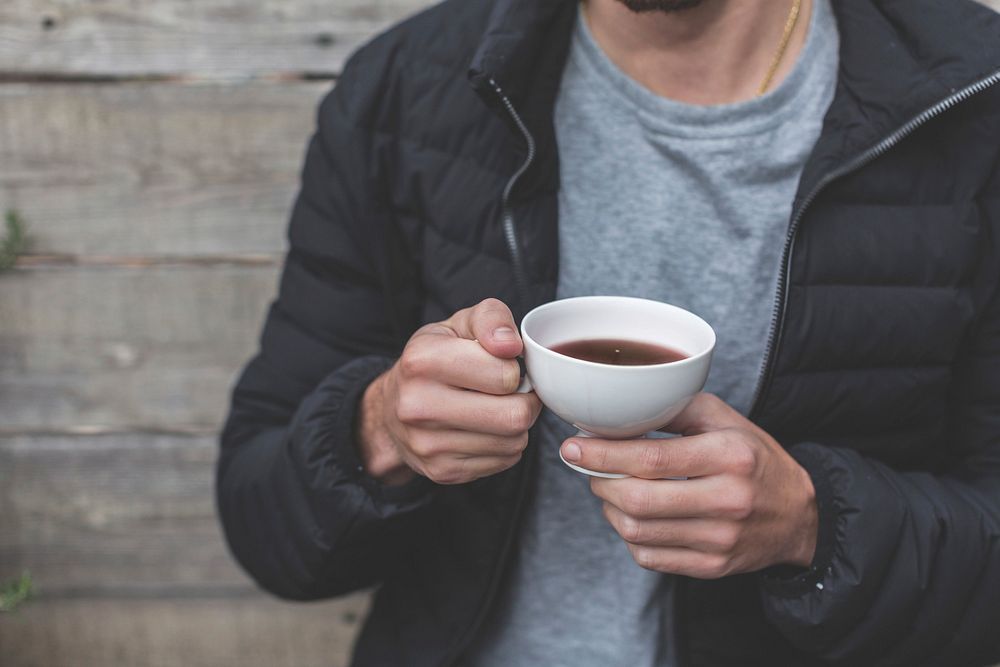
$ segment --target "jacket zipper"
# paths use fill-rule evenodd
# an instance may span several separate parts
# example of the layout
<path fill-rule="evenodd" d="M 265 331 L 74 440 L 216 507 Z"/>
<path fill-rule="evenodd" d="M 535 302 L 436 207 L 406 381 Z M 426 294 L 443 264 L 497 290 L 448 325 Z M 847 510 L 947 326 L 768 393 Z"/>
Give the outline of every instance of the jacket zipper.
<path fill-rule="evenodd" d="M 830 183 L 865 166 L 885 153 L 917 129 L 942 113 L 1000 82 L 1000 70 L 954 93 L 916 116 L 872 147 L 821 178 L 804 199 L 791 219 L 781 257 L 781 266 L 769 333 L 762 367 L 763 371 L 754 393 L 749 414 L 751 419 L 756 418 L 773 376 L 774 353 L 780 343 L 784 325 L 788 294 L 787 286 L 790 276 L 791 259 L 797 230 L 806 210 Z"/>
<path fill-rule="evenodd" d="M 530 308 L 531 304 L 527 277 L 510 202 L 510 196 L 514 187 L 533 162 L 536 154 L 536 146 L 534 138 L 509 99 L 495 80 L 490 77 L 489 82 L 525 140 L 527 153 L 524 161 L 508 181 L 502 193 L 501 204 L 503 231 L 512 263 L 517 290 L 525 312 Z"/>
<path fill-rule="evenodd" d="M 510 195 L 517 182 L 532 164 L 536 153 L 535 140 L 511 102 L 494 79 L 490 77 L 489 82 L 525 140 L 528 152 L 524 161 L 508 181 L 502 193 L 501 204 L 503 231 L 512 263 L 518 295 L 525 313 L 531 306 L 530 294 L 513 214 L 510 208 Z M 508 561 L 518 523 L 523 510 L 534 463 L 536 447 L 531 447 L 529 442 L 528 453 L 516 493 L 515 505 L 505 532 L 504 541 L 492 572 L 488 590 L 471 624 L 442 664 L 448 667 L 453 667 L 457 665 L 470 640 L 474 638 L 483 624 L 497 595 L 504 564 Z"/>

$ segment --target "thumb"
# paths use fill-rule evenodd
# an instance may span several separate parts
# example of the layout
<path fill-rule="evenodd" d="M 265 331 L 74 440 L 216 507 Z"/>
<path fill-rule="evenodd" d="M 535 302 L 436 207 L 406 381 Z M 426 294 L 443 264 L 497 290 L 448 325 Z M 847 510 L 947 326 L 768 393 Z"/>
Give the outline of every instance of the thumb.
<path fill-rule="evenodd" d="M 466 324 L 470 337 L 476 339 L 485 350 L 494 356 L 502 358 L 514 358 L 522 352 L 523 345 L 511 312 L 508 306 L 499 300 L 491 298 L 483 301 L 467 311 L 468 317 Z"/>

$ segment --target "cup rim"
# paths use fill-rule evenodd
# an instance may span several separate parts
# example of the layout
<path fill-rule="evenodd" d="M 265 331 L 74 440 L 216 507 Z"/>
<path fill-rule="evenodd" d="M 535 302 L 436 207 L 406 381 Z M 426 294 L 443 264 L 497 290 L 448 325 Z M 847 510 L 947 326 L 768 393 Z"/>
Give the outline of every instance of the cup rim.
<path fill-rule="evenodd" d="M 527 313 L 522 319 L 520 328 L 523 341 L 530 343 L 532 347 L 553 358 L 571 361 L 586 366 L 605 369 L 612 368 L 622 372 L 641 372 L 650 369 L 659 369 L 667 367 L 678 367 L 696 363 L 713 352 L 717 342 L 717 337 L 714 330 L 709 323 L 696 314 L 678 306 L 664 302 L 639 297 L 598 295 L 600 296 L 581 296 L 554 300 L 538 306 Z M 614 365 L 580 359 L 557 352 L 539 343 L 527 333 L 526 328 L 528 321 L 535 313 L 563 305 L 568 301 L 626 301 L 641 302 L 680 311 L 694 318 L 703 325 L 711 335 L 710 344 L 700 352 L 680 360 L 655 364 L 629 365 Z"/>

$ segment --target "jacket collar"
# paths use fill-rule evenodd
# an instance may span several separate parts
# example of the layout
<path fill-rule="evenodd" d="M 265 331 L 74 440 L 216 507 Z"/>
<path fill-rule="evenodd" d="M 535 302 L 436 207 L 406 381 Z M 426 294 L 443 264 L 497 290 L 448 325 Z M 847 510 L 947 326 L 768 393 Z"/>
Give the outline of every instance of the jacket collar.
<path fill-rule="evenodd" d="M 495 0 L 485 32 L 470 64 L 468 76 L 477 90 L 488 91 L 493 88 L 492 79 L 520 108 L 525 102 L 532 82 L 536 77 L 539 62 L 552 59 L 553 41 L 567 48 L 577 6 L 576 0 Z M 564 62 L 565 54 L 556 54 L 556 61 Z"/>
<path fill-rule="evenodd" d="M 835 0 L 833 4 L 841 35 L 841 69 L 836 99 L 828 119 L 842 130 L 840 147 L 852 151 L 876 140 L 948 95 L 1000 69 L 1000 15 L 969 0 Z M 537 131 L 549 121 L 567 51 L 577 6 L 576 0 L 496 0 L 482 39 L 469 67 L 469 79 L 491 107 L 499 109 L 499 99 L 491 79 Z"/>
<path fill-rule="evenodd" d="M 840 0 L 832 2 L 840 34 L 840 69 L 835 97 L 824 121 L 824 129 L 801 178 L 799 195 L 804 196 L 827 171 L 871 148 L 920 114 L 957 92 L 1000 70 L 1000 16 L 983 6 L 966 0 Z"/>

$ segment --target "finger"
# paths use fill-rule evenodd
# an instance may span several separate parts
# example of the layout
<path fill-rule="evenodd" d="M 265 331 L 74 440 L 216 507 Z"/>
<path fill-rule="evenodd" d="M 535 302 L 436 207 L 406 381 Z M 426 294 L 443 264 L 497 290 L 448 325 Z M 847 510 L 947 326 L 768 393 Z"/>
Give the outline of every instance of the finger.
<path fill-rule="evenodd" d="M 497 357 L 511 359 L 522 353 L 523 346 L 512 313 L 506 304 L 499 300 L 490 298 L 483 301 L 473 307 L 459 312 L 448 322 L 462 338 L 477 340 L 487 352 Z"/>
<path fill-rule="evenodd" d="M 433 382 L 410 382 L 411 387 L 400 396 L 396 409 L 396 417 L 406 425 L 414 427 L 461 430 L 505 436 L 519 435 L 529 430 L 539 415 L 542 405 L 536 394 L 532 393 L 504 395 L 500 396 L 457 389 Z"/>
<path fill-rule="evenodd" d="M 591 478 L 591 489 L 594 494 L 633 518 L 644 519 L 719 517 L 729 518 L 729 502 L 735 506 L 743 500 L 727 490 L 728 478 L 720 475 L 686 480 L 649 480 L 632 477 L 619 479 Z"/>
<path fill-rule="evenodd" d="M 734 549 L 739 539 L 739 526 L 734 522 L 712 519 L 695 518 L 675 519 L 656 519 L 638 520 L 626 514 L 616 507 L 604 502 L 603 510 L 605 517 L 625 542 L 641 546 L 682 547 L 712 553 L 728 553 Z"/>
<path fill-rule="evenodd" d="M 527 433 L 513 436 L 504 436 L 468 431 L 428 429 L 413 429 L 409 434 L 407 447 L 422 460 L 428 460 L 438 457 L 467 458 L 482 457 L 500 457 L 519 456 L 527 446 L 528 438 Z"/>
<path fill-rule="evenodd" d="M 655 547 L 627 544 L 634 561 L 643 568 L 654 571 L 691 577 L 701 579 L 716 579 L 728 575 L 731 570 L 730 559 L 724 555 L 706 553 L 692 549 L 673 547 Z"/>
<path fill-rule="evenodd" d="M 696 395 L 684 410 L 679 414 L 668 424 L 660 429 L 666 432 L 693 435 L 726 428 L 744 427 L 747 423 L 746 419 L 730 406 L 713 394 L 703 392 Z"/>
<path fill-rule="evenodd" d="M 621 474 L 648 479 L 662 479 L 670 477 L 695 477 L 720 473 L 726 469 L 726 462 L 730 455 L 724 439 L 712 433 L 680 438 L 647 439 L 624 441 L 611 441 L 595 438 L 571 438 L 562 445 L 561 452 L 567 461 L 594 471 Z"/>
<path fill-rule="evenodd" d="M 514 466 L 520 460 L 520 456 L 501 457 L 451 458 L 444 457 L 428 462 L 416 462 L 411 465 L 415 470 L 437 484 L 448 485 L 465 483 L 501 472 Z"/>
<path fill-rule="evenodd" d="M 421 338 L 415 338 L 407 347 L 400 360 L 400 369 L 405 376 L 412 378 L 427 378 L 451 386 L 496 395 L 514 393 L 520 381 L 520 368 L 515 360 L 498 358 L 486 351 L 478 342 L 455 337 L 421 334 Z"/>

